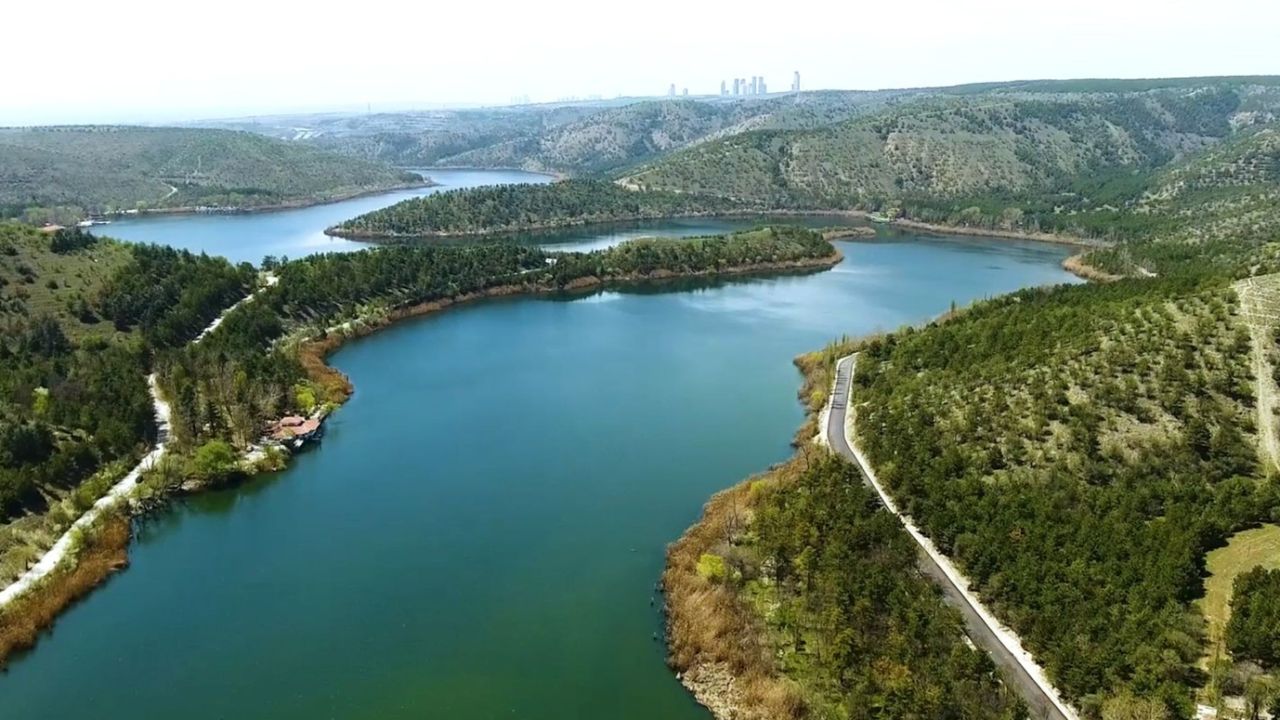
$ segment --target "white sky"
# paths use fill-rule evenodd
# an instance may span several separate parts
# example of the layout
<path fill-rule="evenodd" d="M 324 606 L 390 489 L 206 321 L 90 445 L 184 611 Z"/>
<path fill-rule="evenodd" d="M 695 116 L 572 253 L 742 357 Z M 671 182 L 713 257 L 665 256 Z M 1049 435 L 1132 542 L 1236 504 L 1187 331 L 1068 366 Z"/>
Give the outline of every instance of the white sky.
<path fill-rule="evenodd" d="M 424 107 L 441 104 L 505 104 L 523 94 L 538 102 L 568 96 L 660 95 L 673 82 L 696 93 L 718 92 L 720 79 L 764 75 L 773 91 L 786 89 L 798 69 L 805 88 L 887 88 L 1032 78 L 1141 77 L 1235 74 L 1280 74 L 1280 0 L 1075 0 L 1049 3 L 1042 0 L 824 0 L 740 1 L 474 0 L 382 0 L 287 2 L 279 0 L 220 0 L 210 3 L 157 0 L 8 0 L 0 15 L 6 30 L 0 49 L 0 124 L 161 121 L 302 110 Z"/>

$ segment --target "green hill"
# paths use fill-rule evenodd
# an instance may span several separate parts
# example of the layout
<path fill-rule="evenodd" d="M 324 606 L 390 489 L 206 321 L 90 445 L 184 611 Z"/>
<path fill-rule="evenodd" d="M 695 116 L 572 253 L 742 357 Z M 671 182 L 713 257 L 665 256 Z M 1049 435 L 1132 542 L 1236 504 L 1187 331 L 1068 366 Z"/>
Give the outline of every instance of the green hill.
<path fill-rule="evenodd" d="M 922 92 L 913 91 L 826 91 L 757 98 L 697 98 L 603 101 L 471 110 L 451 110 L 360 115 L 306 115 L 210 122 L 205 126 L 246 130 L 360 157 L 409 167 L 456 166 L 515 168 L 577 176 L 611 174 L 693 144 L 754 129 L 815 127 L 844 120 L 893 99 Z"/>
<path fill-rule="evenodd" d="M 1273 85 L 1221 81 L 1217 84 L 1179 86 L 1131 92 L 1017 92 L 1006 90 L 913 99 L 847 122 L 812 130 L 752 132 L 701 145 L 658 160 L 629 174 L 625 181 L 637 187 L 705 193 L 778 205 L 892 210 L 927 221 L 1053 230 L 1117 237 L 1133 234 L 1132 217 L 1120 222 L 1116 211 L 1134 207 L 1162 179 L 1158 171 L 1198 157 L 1211 164 L 1219 159 L 1206 151 L 1275 119 L 1280 108 L 1280 89 Z"/>
<path fill-rule="evenodd" d="M 1148 171 L 1233 134 L 1233 122 L 1254 122 L 1241 107 L 1255 104 L 1263 114 L 1273 114 L 1280 105 L 1280 90 L 1261 86 L 1241 89 L 1215 87 L 1148 91 L 1141 93 L 1028 94 L 1007 92 L 916 100 L 837 125 L 815 130 L 753 133 L 706 144 L 660 160 L 629 175 L 630 180 L 643 187 L 708 192 L 735 197 L 860 206 L 913 201 L 918 195 L 933 199 L 979 197 L 997 193 L 1034 196 L 1068 190 L 1074 178 L 1101 173 Z"/>
<path fill-rule="evenodd" d="M 252 268 L 168 248 L 124 244 L 72 230 L 44 233 L 26 225 L 0 222 L 0 367 L 0 515 L 0 583 L 13 578 L 125 472 L 155 438 L 156 425 L 146 380 L 153 354 L 183 344 L 195 336 L 219 311 L 244 295 L 256 276 Z"/>
<path fill-rule="evenodd" d="M 487 167 L 513 167 L 578 175 L 613 173 L 681 148 L 724 135 L 733 135 L 755 128 L 812 127 L 847 118 L 881 102 L 885 94 L 833 92 L 803 94 L 789 97 L 746 101 L 671 100 L 645 101 L 602 111 L 574 121 L 552 127 L 541 133 L 440 159 L 441 163 Z"/>
<path fill-rule="evenodd" d="M 26 129 L 0 129 L 0 210 L 13 216 L 33 208 L 71 207 L 87 213 L 203 206 L 250 208 L 324 201 L 419 182 L 418 177 L 379 163 L 349 158 L 297 144 L 291 144 L 248 133 L 201 129 L 123 127 L 53 127 Z"/>

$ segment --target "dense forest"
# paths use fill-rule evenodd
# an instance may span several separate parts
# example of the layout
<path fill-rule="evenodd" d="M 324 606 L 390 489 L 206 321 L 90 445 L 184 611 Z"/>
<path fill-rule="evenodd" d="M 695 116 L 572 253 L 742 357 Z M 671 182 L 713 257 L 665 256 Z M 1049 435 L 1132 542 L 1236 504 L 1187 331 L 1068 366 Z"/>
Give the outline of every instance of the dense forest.
<path fill-rule="evenodd" d="M 667 192 L 633 192 L 609 182 L 590 180 L 568 180 L 550 184 L 512 184 L 450 191 L 408 200 L 346 221 L 327 232 L 340 236 L 382 239 L 489 233 L 535 228 L 549 228 L 591 223 L 731 212 L 745 206 L 718 198 Z"/>
<path fill-rule="evenodd" d="M 850 463 L 818 450 L 804 451 L 791 461 L 713 498 L 702 521 L 671 548 L 665 582 L 668 594 L 672 661 L 680 672 L 692 672 L 696 689 L 699 673 L 711 673 L 718 664 L 732 667 L 740 694 L 732 701 L 741 718 L 1019 718 L 1027 712 L 1019 698 L 1001 685 L 993 663 L 984 653 L 965 644 L 960 616 L 945 605 L 938 590 L 916 572 L 916 546 L 894 516 L 884 509 Z"/>
<path fill-rule="evenodd" d="M 86 214 L 200 206 L 247 208 L 326 201 L 364 192 L 390 189 L 420 182 L 419 176 L 384 165 L 243 132 L 197 129 L 86 126 L 44 128 L 0 129 L 0 216 L 22 216 L 34 222 L 76 220 Z"/>
<path fill-rule="evenodd" d="M 164 248 L 124 245 L 72 229 L 46 234 L 16 223 L 0 223 L 0 361 L 5 371 L 0 374 L 0 577 L 10 578 L 118 479 L 156 438 L 156 422 L 146 380 L 153 356 L 189 342 L 223 308 L 246 294 L 256 273 L 249 267 L 232 268 L 226 261 Z"/>
<path fill-rule="evenodd" d="M 1227 628 L 1227 641 L 1232 653 L 1238 657 L 1256 661 L 1269 668 L 1280 666 L 1280 571 L 1257 567 L 1238 576 L 1235 580 L 1231 605 L 1231 618 Z"/>
<path fill-rule="evenodd" d="M 1020 634 L 1060 688 L 1088 711 L 1096 711 L 1105 697 L 1127 692 L 1160 699 L 1177 716 L 1191 715 L 1191 691 L 1206 680 L 1196 663 L 1203 651 L 1203 620 L 1189 606 L 1201 593 L 1205 553 L 1239 529 L 1277 515 L 1280 487 L 1262 475 L 1256 449 L 1249 335 L 1238 319 L 1235 295 L 1220 278 L 1186 277 L 1021 292 L 976 306 L 951 320 L 863 341 L 855 381 L 858 437 L 891 492 L 932 538 L 969 575 L 987 603 Z"/>

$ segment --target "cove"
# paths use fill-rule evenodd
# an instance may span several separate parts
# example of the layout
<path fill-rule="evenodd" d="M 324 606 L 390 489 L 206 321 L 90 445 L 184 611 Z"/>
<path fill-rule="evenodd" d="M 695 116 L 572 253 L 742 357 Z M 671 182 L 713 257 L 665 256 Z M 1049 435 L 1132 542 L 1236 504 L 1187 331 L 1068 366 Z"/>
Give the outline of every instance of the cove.
<path fill-rule="evenodd" d="M 333 417 L 323 444 L 299 456 L 288 470 L 238 488 L 196 496 L 139 525 L 131 566 L 65 614 L 33 653 L 17 658 L 0 681 L 0 717 L 7 718 L 424 718 L 707 718 L 664 666 L 657 581 L 666 545 L 691 524 L 709 495 L 790 456 L 788 442 L 801 419 L 793 357 L 842 334 L 858 334 L 929 319 L 950 306 L 1030 285 L 1074 281 L 1058 267 L 1069 248 L 1033 243 L 891 234 L 870 241 L 838 243 L 846 259 L 831 272 L 710 284 L 653 286 L 573 297 L 494 299 L 407 321 L 342 348 L 330 361 L 353 378 L 357 394 Z M 579 242 L 607 242 L 614 229 Z"/>

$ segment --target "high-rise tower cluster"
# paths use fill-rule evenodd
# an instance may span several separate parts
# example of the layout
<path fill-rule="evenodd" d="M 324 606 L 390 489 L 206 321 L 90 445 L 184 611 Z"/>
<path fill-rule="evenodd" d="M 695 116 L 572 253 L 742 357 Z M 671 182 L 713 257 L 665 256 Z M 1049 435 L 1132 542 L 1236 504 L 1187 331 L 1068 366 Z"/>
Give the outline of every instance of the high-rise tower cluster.
<path fill-rule="evenodd" d="M 749 80 L 746 78 L 733 78 L 732 94 L 735 96 L 756 95 L 762 95 L 767 93 L 767 86 L 762 76 L 752 76 Z M 722 95 L 727 95 L 726 83 L 722 82 Z"/>

